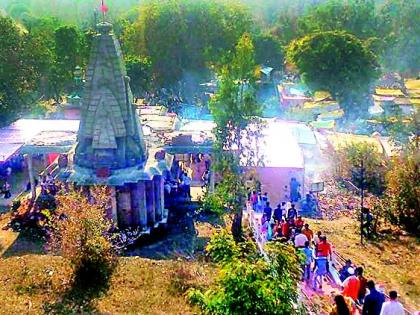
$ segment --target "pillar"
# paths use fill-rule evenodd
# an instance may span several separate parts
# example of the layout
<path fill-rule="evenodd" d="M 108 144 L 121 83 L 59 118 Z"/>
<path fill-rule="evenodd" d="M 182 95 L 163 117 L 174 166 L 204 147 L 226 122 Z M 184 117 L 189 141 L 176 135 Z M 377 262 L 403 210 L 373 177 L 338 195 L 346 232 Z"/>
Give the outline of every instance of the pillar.
<path fill-rule="evenodd" d="M 146 185 L 146 196 L 147 216 L 147 224 L 152 227 L 155 223 L 155 199 L 154 186 L 154 182 L 153 180 L 145 181 Z"/>
<path fill-rule="evenodd" d="M 24 157 L 25 158 L 27 162 L 28 172 L 29 181 L 31 186 L 31 201 L 34 202 L 36 198 L 36 190 L 35 181 L 33 173 L 33 162 L 32 155 L 30 154 L 25 154 Z"/>
<path fill-rule="evenodd" d="M 131 225 L 133 220 L 132 219 L 132 213 L 131 196 L 131 192 L 127 187 L 123 187 L 118 193 L 117 198 L 117 202 L 118 212 L 117 210 L 118 218 L 118 225 L 121 227 L 127 227 Z"/>
<path fill-rule="evenodd" d="M 210 175 L 209 186 L 209 191 L 210 193 L 214 193 L 215 187 L 215 174 L 213 170 L 211 170 L 209 171 Z"/>
<path fill-rule="evenodd" d="M 137 225 L 141 227 L 147 227 L 147 210 L 146 206 L 145 187 L 145 182 L 139 182 L 132 185 L 131 200 L 132 204 L 133 216 L 133 221 L 134 225 Z"/>
<path fill-rule="evenodd" d="M 162 176 L 155 176 L 153 180 L 154 186 L 155 209 L 155 215 L 156 221 L 160 221 L 162 220 L 162 216 L 164 205 L 164 181 Z"/>
<path fill-rule="evenodd" d="M 117 208 L 116 189 L 114 186 L 113 186 L 110 187 L 111 206 L 111 215 L 112 219 L 116 225 L 117 223 L 118 225 Z"/>

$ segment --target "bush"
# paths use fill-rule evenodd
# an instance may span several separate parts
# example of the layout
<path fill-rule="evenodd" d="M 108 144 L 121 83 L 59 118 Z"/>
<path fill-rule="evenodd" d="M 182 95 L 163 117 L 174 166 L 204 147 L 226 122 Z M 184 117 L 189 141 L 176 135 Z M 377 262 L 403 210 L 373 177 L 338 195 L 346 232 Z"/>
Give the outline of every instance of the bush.
<path fill-rule="evenodd" d="M 207 246 L 206 245 L 206 250 L 208 254 L 215 262 L 219 263 L 223 263 L 231 261 L 235 258 L 239 256 L 239 249 L 235 242 L 233 237 L 231 233 L 229 233 L 227 229 L 220 229 L 219 231 L 213 234 Z"/>
<path fill-rule="evenodd" d="M 336 176 L 340 178 L 348 178 L 360 189 L 362 181 L 361 172 L 361 166 L 363 160 L 364 174 L 363 188 L 377 195 L 382 194 L 385 186 L 385 182 L 386 162 L 376 148 L 367 142 L 357 143 L 350 142 L 338 148 L 332 157 L 335 166 Z"/>
<path fill-rule="evenodd" d="M 213 213 L 219 216 L 223 215 L 226 211 L 225 201 L 222 195 L 216 191 L 215 193 L 206 193 L 206 195 L 203 201 L 202 206 L 200 210 L 207 213 Z"/>
<path fill-rule="evenodd" d="M 386 177 L 387 187 L 385 193 L 385 203 L 388 216 L 392 223 L 402 226 L 408 231 L 420 237 L 420 155 L 417 150 L 414 150 L 394 159 L 391 164 L 391 168 Z"/>
<path fill-rule="evenodd" d="M 49 248 L 60 253 L 71 262 L 73 269 L 76 284 L 83 286 L 94 286 L 106 283 L 116 263 L 116 254 L 111 242 L 111 238 L 110 231 L 112 227 L 112 223 L 110 219 L 106 217 L 105 208 L 108 202 L 108 198 L 105 189 L 96 188 L 92 190 L 90 201 L 83 195 L 79 192 L 73 191 L 67 194 L 57 196 L 57 207 L 56 211 L 57 217 L 53 225 L 52 233 L 49 243 Z"/>
<path fill-rule="evenodd" d="M 271 245 L 268 249 L 269 261 L 259 255 L 255 246 L 242 246 L 234 244 L 233 237 L 226 230 L 222 230 L 219 234 L 213 237 L 209 245 L 213 246 L 209 251 L 212 256 L 221 263 L 221 269 L 215 285 L 205 292 L 195 289 L 189 290 L 187 296 L 190 302 L 199 306 L 205 314 L 228 315 L 253 314 L 270 314 L 289 315 L 298 314 L 299 310 L 295 309 L 298 297 L 298 283 L 301 272 L 298 257 L 292 247 L 276 243 Z"/>

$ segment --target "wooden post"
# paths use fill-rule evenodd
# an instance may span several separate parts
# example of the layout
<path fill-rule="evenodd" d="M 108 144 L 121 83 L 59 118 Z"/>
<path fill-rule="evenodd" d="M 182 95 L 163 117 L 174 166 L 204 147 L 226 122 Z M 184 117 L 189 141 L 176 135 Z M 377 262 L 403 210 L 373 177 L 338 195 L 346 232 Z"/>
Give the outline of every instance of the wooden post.
<path fill-rule="evenodd" d="M 29 180 L 31 187 L 31 202 L 34 202 L 36 198 L 36 191 L 35 180 L 33 174 L 33 164 L 32 155 L 30 154 L 25 154 L 24 157 L 27 162 L 28 170 L 28 174 Z"/>

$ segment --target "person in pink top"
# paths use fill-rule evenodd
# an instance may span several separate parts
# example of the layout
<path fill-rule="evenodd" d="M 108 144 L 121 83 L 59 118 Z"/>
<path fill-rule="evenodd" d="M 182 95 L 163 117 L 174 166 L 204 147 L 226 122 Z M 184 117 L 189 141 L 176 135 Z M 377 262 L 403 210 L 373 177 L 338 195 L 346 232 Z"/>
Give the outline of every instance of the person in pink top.
<path fill-rule="evenodd" d="M 258 202 L 258 196 L 256 192 L 257 191 L 253 191 L 250 197 L 250 202 L 254 211 L 256 210 L 257 200 Z"/>

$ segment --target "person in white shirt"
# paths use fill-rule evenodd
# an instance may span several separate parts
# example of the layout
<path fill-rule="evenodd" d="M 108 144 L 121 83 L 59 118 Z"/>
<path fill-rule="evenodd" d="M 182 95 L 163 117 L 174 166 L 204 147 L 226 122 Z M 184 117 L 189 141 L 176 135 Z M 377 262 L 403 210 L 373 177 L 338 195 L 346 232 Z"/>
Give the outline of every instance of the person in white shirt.
<path fill-rule="evenodd" d="M 302 234 L 300 230 L 299 231 L 297 228 L 296 233 L 294 240 L 294 244 L 296 248 L 303 248 L 305 246 L 305 242 L 309 241 L 307 240 L 309 239 L 305 236 L 307 235 Z"/>
<path fill-rule="evenodd" d="M 382 304 L 382 308 L 380 314 L 381 315 L 403 315 L 405 314 L 404 309 L 401 303 L 400 304 L 397 300 L 398 295 L 396 291 L 390 291 L 389 293 L 390 301 L 385 302 Z"/>

